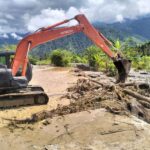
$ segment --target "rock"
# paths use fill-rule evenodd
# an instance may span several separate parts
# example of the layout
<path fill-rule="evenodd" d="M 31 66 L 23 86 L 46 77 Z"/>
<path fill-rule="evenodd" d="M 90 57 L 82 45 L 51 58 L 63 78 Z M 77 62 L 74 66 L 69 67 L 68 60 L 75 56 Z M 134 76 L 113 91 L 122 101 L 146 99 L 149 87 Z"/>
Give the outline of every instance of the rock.
<path fill-rule="evenodd" d="M 150 89 L 150 85 L 147 83 L 140 83 L 139 86 L 140 89 Z"/>
<path fill-rule="evenodd" d="M 45 146 L 44 146 L 43 150 L 58 150 L 58 145 L 47 145 Z"/>
<path fill-rule="evenodd" d="M 147 74 L 149 73 L 145 71 L 141 71 L 143 72 L 140 72 L 140 74 Z"/>
<path fill-rule="evenodd" d="M 73 72 L 77 73 L 81 72 L 81 69 L 76 68 L 72 70 L 75 71 Z"/>
<path fill-rule="evenodd" d="M 85 74 L 84 72 L 80 72 L 75 75 L 79 76 L 83 76 L 84 78 Z"/>
<path fill-rule="evenodd" d="M 92 78 L 96 78 L 101 76 L 98 74 L 89 74 L 88 76 Z"/>
<path fill-rule="evenodd" d="M 78 64 L 75 66 L 79 69 L 86 71 L 90 71 L 91 69 L 89 65 L 85 64 Z"/>
<path fill-rule="evenodd" d="M 51 123 L 47 120 L 43 120 L 42 122 L 43 126 L 44 124 L 45 126 L 50 124 Z"/>

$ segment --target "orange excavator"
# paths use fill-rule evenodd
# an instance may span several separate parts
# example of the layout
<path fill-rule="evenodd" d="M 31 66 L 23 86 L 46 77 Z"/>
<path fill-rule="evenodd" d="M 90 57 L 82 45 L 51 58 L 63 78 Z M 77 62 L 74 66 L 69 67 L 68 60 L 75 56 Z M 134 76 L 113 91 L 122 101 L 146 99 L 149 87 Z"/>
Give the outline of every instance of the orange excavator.
<path fill-rule="evenodd" d="M 103 34 L 96 30 L 88 20 L 83 14 L 80 14 L 71 19 L 62 21 L 51 26 L 45 27 L 39 29 L 35 32 L 27 36 L 21 40 L 17 46 L 14 58 L 12 62 L 12 64 L 10 68 L 8 66 L 4 65 L 0 65 L 0 107 L 4 107 L 24 105 L 31 104 L 46 104 L 48 101 L 48 97 L 44 91 L 42 87 L 36 86 L 29 86 L 28 84 L 31 79 L 31 75 L 32 73 L 30 65 L 28 61 L 28 54 L 30 50 L 39 45 L 59 38 L 79 32 L 82 32 L 110 58 L 111 58 L 118 71 L 118 76 L 117 83 L 121 82 L 125 82 L 129 72 L 131 64 L 131 61 L 124 58 L 118 54 L 113 53 L 109 47 L 113 45 L 112 44 L 107 38 L 105 38 Z M 75 19 L 78 23 L 78 24 L 73 26 L 65 27 L 59 26 Z"/>

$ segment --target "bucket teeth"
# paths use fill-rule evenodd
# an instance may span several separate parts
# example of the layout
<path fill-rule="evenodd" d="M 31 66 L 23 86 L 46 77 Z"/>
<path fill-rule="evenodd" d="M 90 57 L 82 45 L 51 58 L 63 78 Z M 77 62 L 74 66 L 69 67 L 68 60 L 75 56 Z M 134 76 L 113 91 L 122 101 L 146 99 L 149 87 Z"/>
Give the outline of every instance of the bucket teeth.
<path fill-rule="evenodd" d="M 117 83 L 121 83 L 119 82 L 124 83 L 125 82 L 130 70 L 131 66 L 131 60 L 123 59 L 119 59 L 114 61 L 114 65 L 115 65 L 118 71 L 118 78 L 116 82 Z"/>

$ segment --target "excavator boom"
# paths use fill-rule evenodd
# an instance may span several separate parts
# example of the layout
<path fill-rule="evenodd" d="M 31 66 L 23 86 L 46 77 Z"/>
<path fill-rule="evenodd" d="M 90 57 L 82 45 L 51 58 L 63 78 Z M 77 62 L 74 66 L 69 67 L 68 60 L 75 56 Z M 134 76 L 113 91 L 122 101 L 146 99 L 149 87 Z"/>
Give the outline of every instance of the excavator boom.
<path fill-rule="evenodd" d="M 20 66 L 22 66 L 22 76 L 25 76 L 27 66 L 28 58 L 28 52 L 34 48 L 35 47 L 46 42 L 54 40 L 69 35 L 79 32 L 83 32 L 88 38 L 92 40 L 94 44 L 98 46 L 108 57 L 112 59 L 118 71 L 119 77 L 117 82 L 125 82 L 126 79 L 130 69 L 131 63 L 131 62 L 125 59 L 123 59 L 120 57 L 118 58 L 117 56 L 119 55 L 114 54 L 109 47 L 111 44 L 111 42 L 106 38 L 92 26 L 86 17 L 82 14 L 80 14 L 71 19 L 62 21 L 51 26 L 45 28 L 41 28 L 35 32 L 29 35 L 20 41 L 20 42 L 17 47 L 15 56 L 13 61 L 12 68 L 12 72 L 13 76 L 15 76 Z M 64 24 L 68 22 L 73 19 L 75 19 L 78 23 L 79 24 L 74 26 L 68 27 L 57 27 Z"/>

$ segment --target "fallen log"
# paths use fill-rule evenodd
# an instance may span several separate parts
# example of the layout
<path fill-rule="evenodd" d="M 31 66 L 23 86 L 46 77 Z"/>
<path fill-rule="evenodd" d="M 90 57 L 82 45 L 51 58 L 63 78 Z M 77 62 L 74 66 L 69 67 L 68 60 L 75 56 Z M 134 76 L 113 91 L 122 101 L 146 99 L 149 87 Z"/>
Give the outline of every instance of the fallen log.
<path fill-rule="evenodd" d="M 123 91 L 124 93 L 129 95 L 139 100 L 142 100 L 150 103 L 150 98 L 147 97 L 140 94 L 136 92 L 130 91 L 132 90 L 124 89 Z"/>
<path fill-rule="evenodd" d="M 114 90 L 115 86 L 116 85 L 111 84 L 108 84 L 101 82 L 98 81 L 93 79 L 90 79 L 90 81 L 97 84 L 103 86 L 101 87 L 109 88 L 113 88 Z"/>
<path fill-rule="evenodd" d="M 131 86 L 135 86 L 136 85 L 135 82 L 130 82 L 126 83 L 119 83 L 118 85 L 122 87 Z"/>
<path fill-rule="evenodd" d="M 142 100 L 139 100 L 140 103 L 145 107 L 149 109 L 150 109 L 150 103 Z"/>
<path fill-rule="evenodd" d="M 150 85 L 147 83 L 140 83 L 139 86 L 140 89 L 150 89 Z"/>
<path fill-rule="evenodd" d="M 99 82 L 96 80 L 90 79 L 90 81 L 91 81 L 102 86 L 104 86 L 104 84 L 100 82 Z"/>
<path fill-rule="evenodd" d="M 135 99 L 131 99 L 126 101 L 127 103 L 127 109 L 134 115 L 145 120 L 147 120 L 147 113 L 144 107 L 140 102 Z"/>

